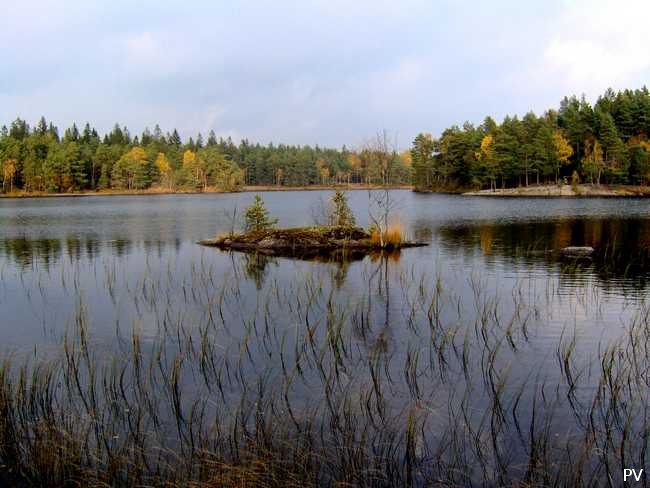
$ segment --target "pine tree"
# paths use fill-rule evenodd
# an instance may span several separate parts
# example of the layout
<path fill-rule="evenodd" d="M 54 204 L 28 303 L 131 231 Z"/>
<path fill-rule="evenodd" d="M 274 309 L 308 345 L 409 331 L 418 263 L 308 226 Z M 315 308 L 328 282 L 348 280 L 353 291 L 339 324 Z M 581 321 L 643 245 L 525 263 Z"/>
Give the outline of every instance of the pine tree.
<path fill-rule="evenodd" d="M 430 134 L 419 133 L 413 142 L 411 152 L 411 156 L 413 168 L 413 183 L 416 188 L 421 189 L 430 189 L 434 187 L 435 176 L 433 170 L 433 160 L 435 145 L 433 138 Z M 348 160 L 352 162 L 358 160 L 357 155 L 349 155 Z"/>
<path fill-rule="evenodd" d="M 356 226 L 356 220 L 352 211 L 349 206 L 346 194 L 342 190 L 337 190 L 331 199 L 330 221 L 330 225 L 349 228 Z"/>
<path fill-rule="evenodd" d="M 277 224 L 278 220 L 269 218 L 269 213 L 264 204 L 262 197 L 259 195 L 255 195 L 254 203 L 248 207 L 245 212 L 246 230 L 248 232 L 258 232 L 270 229 Z"/>

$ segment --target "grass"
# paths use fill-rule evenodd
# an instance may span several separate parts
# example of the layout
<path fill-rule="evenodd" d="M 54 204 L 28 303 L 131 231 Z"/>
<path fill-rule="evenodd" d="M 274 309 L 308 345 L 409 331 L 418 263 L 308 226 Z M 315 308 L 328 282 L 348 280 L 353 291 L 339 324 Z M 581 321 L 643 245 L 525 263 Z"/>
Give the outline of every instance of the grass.
<path fill-rule="evenodd" d="M 378 247 L 395 248 L 399 247 L 402 243 L 406 241 L 404 230 L 400 222 L 399 221 L 388 225 L 383 231 L 383 236 L 381 231 L 376 227 L 371 228 L 370 233 L 370 239 L 373 245 Z"/>
<path fill-rule="evenodd" d="M 552 278 L 543 287 L 523 282 L 506 291 L 477 274 L 455 284 L 381 256 L 362 264 L 359 294 L 337 286 L 326 265 L 297 269 L 293 278 L 282 282 L 269 275 L 255 289 L 244 279 L 244 260 L 235 260 L 227 273 L 202 259 L 181 270 L 147 264 L 141 272 L 109 262 L 99 285 L 114 308 L 115 323 L 94 327 L 94 302 L 84 300 L 83 270 L 67 265 L 58 273 L 33 276 L 39 282 L 55 281 L 65 293 L 75 296 L 77 304 L 57 350 L 7 355 L 0 367 L 0 484 L 19 486 L 494 486 L 618 486 L 623 466 L 643 466 L 647 461 L 647 432 L 650 425 L 646 371 L 650 368 L 648 310 L 642 302 L 618 334 L 586 349 L 569 316 L 560 337 L 547 336 L 551 324 L 545 314 L 568 296 Z M 570 298 L 580 305 L 578 313 L 598 315 L 599 291 L 591 289 Z M 553 342 L 546 355 L 539 352 L 544 339 Z M 44 285 L 38 291 L 47 300 L 52 288 Z"/>

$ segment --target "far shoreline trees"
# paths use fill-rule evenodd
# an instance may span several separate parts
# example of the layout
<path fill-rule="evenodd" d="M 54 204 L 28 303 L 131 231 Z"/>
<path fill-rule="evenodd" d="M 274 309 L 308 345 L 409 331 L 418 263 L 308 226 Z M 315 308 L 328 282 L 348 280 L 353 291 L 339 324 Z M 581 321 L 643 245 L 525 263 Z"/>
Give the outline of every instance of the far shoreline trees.
<path fill-rule="evenodd" d="M 219 138 L 211 131 L 205 143 L 201 134 L 184 142 L 175 129 L 165 135 L 157 124 L 152 132 L 146 128 L 141 135 L 132 137 L 127 128 L 116 124 L 110 132 L 102 136 L 87 123 L 81 131 L 75 123 L 60 135 L 57 127 L 42 118 L 33 128 L 19 117 L 11 125 L 0 127 L 0 177 L 3 193 L 23 192 L 32 193 L 60 193 L 109 190 L 138 191 L 156 188 L 166 191 L 205 191 L 209 189 L 235 191 L 245 185 L 290 186 L 365 184 L 385 184 L 385 178 L 374 153 L 368 147 L 355 152 L 347 148 L 335 149 L 316 146 L 268 145 L 254 144 L 244 139 L 237 145 L 229 138 Z M 409 152 L 401 154 L 392 154 L 395 171 L 391 172 L 389 185 L 411 184 L 410 156 Z"/>
<path fill-rule="evenodd" d="M 646 185 L 650 183 L 650 94 L 645 87 L 638 90 L 626 90 L 615 93 L 610 88 L 591 106 L 584 97 L 564 97 L 557 111 L 552 109 L 539 116 L 530 111 L 521 120 L 516 116 L 506 116 L 500 125 L 488 116 L 479 127 L 467 122 L 461 127 L 453 126 L 443 131 L 439 138 L 421 132 L 415 139 L 411 148 L 413 167 L 413 183 L 416 189 L 451 191 L 470 188 L 503 188 L 563 182 L 565 178 L 573 183 L 578 180 L 591 183 Z"/>

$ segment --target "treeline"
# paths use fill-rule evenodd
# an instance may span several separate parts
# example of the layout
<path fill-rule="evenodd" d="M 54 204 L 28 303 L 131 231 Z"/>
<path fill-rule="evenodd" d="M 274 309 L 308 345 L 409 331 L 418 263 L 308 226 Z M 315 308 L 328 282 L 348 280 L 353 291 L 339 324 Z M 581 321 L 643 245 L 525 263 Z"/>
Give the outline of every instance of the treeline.
<path fill-rule="evenodd" d="M 609 88 L 592 107 L 583 97 L 564 97 L 558 110 L 549 110 L 540 117 L 529 111 L 521 120 L 516 116 L 506 116 L 500 125 L 488 116 L 479 127 L 467 122 L 461 127 L 453 126 L 445 130 L 438 139 L 423 133 L 415 138 L 411 150 L 415 188 L 425 190 L 451 190 L 465 188 L 488 188 L 526 186 L 534 184 L 568 181 L 575 182 L 647 185 L 650 179 L 650 95 L 646 87 L 639 90 L 627 90 L 616 93 Z"/>
<path fill-rule="evenodd" d="M 75 123 L 61 135 L 57 127 L 42 118 L 32 129 L 26 121 L 19 118 L 0 129 L 0 176 L 3 192 L 69 192 L 89 190 L 143 190 L 153 187 L 169 190 L 235 190 L 243 185 L 284 185 L 291 186 L 363 183 L 370 184 L 407 184 L 411 182 L 410 153 L 391 152 L 391 172 L 382 171 L 383 155 L 370 145 L 357 151 L 306 146 L 254 144 L 245 139 L 236 145 L 230 138 L 219 138 L 211 131 L 204 142 L 202 134 L 183 142 L 177 130 L 164 134 L 157 124 L 152 132 L 146 128 L 143 133 L 132 137 L 127 128 L 117 125 L 103 137 L 87 123 L 80 131 Z"/>

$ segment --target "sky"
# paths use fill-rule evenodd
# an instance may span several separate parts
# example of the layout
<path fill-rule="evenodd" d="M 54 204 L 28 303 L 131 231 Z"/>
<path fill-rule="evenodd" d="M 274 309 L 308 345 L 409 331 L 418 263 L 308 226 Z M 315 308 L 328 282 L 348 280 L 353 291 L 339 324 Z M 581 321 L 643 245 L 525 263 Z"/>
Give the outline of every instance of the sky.
<path fill-rule="evenodd" d="M 370 0 L 229 0 L 177 1 L 159 0 L 0 0 L 0 124 L 7 124 L 18 116 L 33 124 L 43 115 L 61 128 L 88 121 L 102 133 L 118 122 L 135 134 L 158 123 L 165 132 L 176 127 L 184 138 L 213 130 L 219 136 L 261 142 L 357 147 L 384 129 L 403 147 L 407 147 L 418 132 L 440 133 L 445 128 L 468 120 L 479 124 L 487 114 L 499 120 L 505 115 L 557 108 L 563 95 L 584 94 L 593 102 L 606 89 L 640 88 L 650 80 L 650 2 L 646 0 L 613 1 L 593 0 L 496 1 Z"/>

